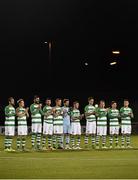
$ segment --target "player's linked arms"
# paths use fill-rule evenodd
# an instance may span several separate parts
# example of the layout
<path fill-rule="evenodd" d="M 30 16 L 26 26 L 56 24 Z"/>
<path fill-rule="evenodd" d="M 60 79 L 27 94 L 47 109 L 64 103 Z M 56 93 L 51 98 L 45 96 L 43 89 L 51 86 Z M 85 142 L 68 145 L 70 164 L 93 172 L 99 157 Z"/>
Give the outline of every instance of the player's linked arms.
<path fill-rule="evenodd" d="M 80 121 L 84 116 L 84 114 L 81 114 L 79 117 Z"/>
<path fill-rule="evenodd" d="M 75 120 L 79 119 L 79 116 L 72 116 L 71 118 L 73 119 L 71 120 Z"/>
<path fill-rule="evenodd" d="M 53 110 L 52 109 L 50 110 L 44 114 L 46 118 L 47 117 L 51 115 L 53 115 Z"/>
<path fill-rule="evenodd" d="M 41 109 L 42 108 L 42 104 L 39 104 L 38 107 L 38 109 Z"/>
<path fill-rule="evenodd" d="M 106 112 L 107 112 L 111 109 L 110 108 L 111 107 L 106 108 Z"/>
<path fill-rule="evenodd" d="M 62 111 L 60 111 L 58 112 L 55 108 L 54 113 L 54 117 L 56 117 L 60 115 L 63 115 Z"/>
<path fill-rule="evenodd" d="M 26 115 L 26 112 L 19 112 L 19 108 L 17 108 L 16 111 L 16 116 L 21 118 L 22 117 Z"/>
<path fill-rule="evenodd" d="M 134 115 L 131 111 L 128 115 L 132 118 L 134 118 Z"/>
<path fill-rule="evenodd" d="M 87 117 L 88 116 L 95 115 L 97 113 L 94 111 L 92 112 L 87 113 L 89 112 L 85 112 L 85 116 Z"/>

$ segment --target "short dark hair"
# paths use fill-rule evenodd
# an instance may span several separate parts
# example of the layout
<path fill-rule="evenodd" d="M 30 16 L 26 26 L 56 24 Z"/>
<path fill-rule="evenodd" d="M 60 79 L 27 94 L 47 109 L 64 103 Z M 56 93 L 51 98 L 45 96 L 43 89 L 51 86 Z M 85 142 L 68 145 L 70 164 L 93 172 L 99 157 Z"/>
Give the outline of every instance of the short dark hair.
<path fill-rule="evenodd" d="M 17 102 L 19 104 L 21 101 L 25 101 L 23 99 L 19 99 Z"/>
<path fill-rule="evenodd" d="M 129 103 L 129 100 L 128 99 L 124 99 L 124 101 L 128 101 Z"/>
<path fill-rule="evenodd" d="M 60 98 L 56 98 L 55 102 L 56 100 L 56 102 L 63 99 Z"/>
<path fill-rule="evenodd" d="M 88 97 L 88 101 L 90 101 L 90 100 L 95 98 L 91 97 Z"/>
<path fill-rule="evenodd" d="M 74 105 L 80 102 L 77 101 L 74 101 L 73 104 Z"/>
<path fill-rule="evenodd" d="M 63 99 L 63 103 L 65 103 L 70 100 L 68 99 Z"/>
<path fill-rule="evenodd" d="M 115 103 L 116 103 L 116 101 L 112 101 L 111 104 L 111 105 Z"/>
<path fill-rule="evenodd" d="M 105 104 L 105 100 L 100 100 L 100 102 L 104 102 Z"/>
<path fill-rule="evenodd" d="M 52 99 L 48 97 L 47 99 L 46 97 L 46 101 L 49 100 L 50 100 Z"/>
<path fill-rule="evenodd" d="M 37 95 L 35 95 L 34 98 L 35 99 L 39 98 L 39 96 Z"/>
<path fill-rule="evenodd" d="M 8 100 L 8 102 L 11 102 L 12 99 L 15 99 L 13 97 L 9 97 Z"/>

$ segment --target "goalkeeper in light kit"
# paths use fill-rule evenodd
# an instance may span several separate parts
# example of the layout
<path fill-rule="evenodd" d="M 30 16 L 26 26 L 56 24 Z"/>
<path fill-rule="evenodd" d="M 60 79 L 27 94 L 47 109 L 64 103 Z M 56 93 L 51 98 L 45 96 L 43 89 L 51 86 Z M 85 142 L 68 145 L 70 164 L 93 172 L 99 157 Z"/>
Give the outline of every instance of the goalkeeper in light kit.
<path fill-rule="evenodd" d="M 17 121 L 18 123 L 18 130 L 17 145 L 17 150 L 20 150 L 25 151 L 25 149 L 26 137 L 28 133 L 27 132 L 27 118 L 29 117 L 29 113 L 28 112 L 29 108 L 25 108 L 24 101 L 23 99 L 19 99 L 17 102 L 19 106 L 16 110 Z"/>
<path fill-rule="evenodd" d="M 89 96 L 88 101 L 89 104 L 86 106 L 85 107 L 84 112 L 85 110 L 86 124 L 86 133 L 85 140 L 85 144 L 86 148 L 88 146 L 88 142 L 89 136 L 91 136 L 92 148 L 95 148 L 95 143 L 96 127 L 96 117 L 95 112 L 96 114 L 95 110 L 97 109 L 93 106 L 94 102 L 94 100 L 91 96 L 90 98 Z"/>
<path fill-rule="evenodd" d="M 102 148 L 107 148 L 106 145 L 107 128 L 107 114 L 108 108 L 105 108 L 105 101 L 101 100 L 99 106 L 96 110 L 97 122 L 97 131 L 96 144 L 96 148 L 99 149 L 99 147 L 100 143 L 99 142 L 101 136 L 102 138 Z"/>
<path fill-rule="evenodd" d="M 73 104 L 73 108 L 71 112 L 71 135 L 72 149 L 81 149 L 80 145 L 81 137 L 81 126 L 80 121 L 84 116 L 84 114 L 81 115 L 79 109 L 79 102 L 77 101 L 76 100 Z M 77 143 L 75 147 L 75 138 L 77 135 Z"/>
<path fill-rule="evenodd" d="M 65 144 L 66 142 L 65 149 L 71 149 L 69 145 L 70 141 L 70 112 L 69 103 L 69 99 L 64 99 L 63 102 L 64 106 L 62 107 L 63 111 L 63 128 L 64 136 L 63 141 L 64 143 L 64 137 L 65 139 Z"/>
<path fill-rule="evenodd" d="M 132 129 L 131 124 L 131 119 L 134 118 L 133 112 L 131 108 L 129 106 L 129 102 L 126 98 L 124 101 L 124 106 L 120 109 L 121 121 L 121 126 L 122 142 L 122 148 L 125 148 L 125 138 L 126 140 L 126 146 L 127 148 L 131 148 L 130 143 L 130 137 Z"/>
<path fill-rule="evenodd" d="M 40 104 L 40 98 L 38 96 L 34 96 L 34 102 L 30 107 L 31 116 L 32 120 L 32 140 L 31 138 L 32 144 L 32 149 L 35 150 L 35 149 L 39 150 L 41 149 L 40 144 L 41 146 L 41 141 L 42 125 L 42 117 L 43 113 L 42 108 L 42 104 Z"/>
<path fill-rule="evenodd" d="M 16 150 L 12 149 L 12 143 L 13 137 L 15 134 L 15 118 L 16 114 L 14 106 L 15 104 L 14 98 L 12 97 L 11 97 L 8 99 L 9 105 L 5 107 L 5 151 L 14 151 Z"/>
<path fill-rule="evenodd" d="M 118 142 L 119 130 L 119 119 L 120 115 L 119 114 L 119 110 L 117 108 L 117 103 L 114 101 L 111 102 L 111 107 L 108 112 L 109 124 L 110 130 L 109 128 L 110 140 L 110 148 L 113 148 L 113 140 L 115 137 L 115 148 L 119 148 Z"/>

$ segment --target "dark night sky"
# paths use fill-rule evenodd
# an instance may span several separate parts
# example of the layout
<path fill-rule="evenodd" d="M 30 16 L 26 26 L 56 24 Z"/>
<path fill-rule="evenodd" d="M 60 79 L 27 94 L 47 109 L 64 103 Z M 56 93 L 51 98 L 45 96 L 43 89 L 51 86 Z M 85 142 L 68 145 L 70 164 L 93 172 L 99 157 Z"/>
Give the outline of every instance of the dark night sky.
<path fill-rule="evenodd" d="M 8 97 L 12 95 L 16 98 L 23 97 L 32 100 L 34 94 L 39 94 L 44 97 L 49 96 L 56 97 L 60 96 L 64 97 L 67 96 L 87 99 L 87 96 L 92 95 L 101 98 L 121 98 L 128 97 L 138 100 L 137 75 L 137 69 L 136 65 L 138 57 L 137 53 L 138 31 L 138 0 L 107 0 L 103 1 L 97 0 L 16 0 L 5 0 L 0 2 L 0 75 L 1 87 L 0 94 L 1 102 L 5 102 Z M 43 42 L 52 41 L 51 75 L 49 72 L 48 46 Z M 118 57 L 112 56 L 112 49 L 119 49 L 121 53 Z M 112 67 L 108 64 L 116 58 L 118 62 L 117 66 Z M 83 65 L 87 62 L 88 66 Z"/>

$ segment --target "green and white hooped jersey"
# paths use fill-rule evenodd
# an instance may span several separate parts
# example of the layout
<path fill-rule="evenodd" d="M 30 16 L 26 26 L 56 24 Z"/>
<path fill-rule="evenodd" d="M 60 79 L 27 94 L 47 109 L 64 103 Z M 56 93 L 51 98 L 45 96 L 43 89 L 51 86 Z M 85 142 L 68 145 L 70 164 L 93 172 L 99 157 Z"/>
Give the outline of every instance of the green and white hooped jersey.
<path fill-rule="evenodd" d="M 80 122 L 79 116 L 80 118 L 80 113 L 79 109 L 73 109 L 71 112 L 71 121 L 72 123 L 76 123 Z M 74 116 L 76 118 L 75 120 L 73 120 Z M 77 118 L 76 117 L 79 117 Z"/>
<path fill-rule="evenodd" d="M 91 105 L 89 105 L 85 106 L 85 110 L 84 108 L 85 113 L 91 113 L 95 112 L 96 108 L 95 107 Z M 96 120 L 96 116 L 94 115 L 89 115 L 91 116 L 86 116 L 86 120 L 89 122 L 97 121 Z"/>
<path fill-rule="evenodd" d="M 39 104 L 35 104 L 35 103 L 31 105 L 30 108 L 31 113 L 32 123 L 37 123 L 35 124 L 39 123 L 37 124 L 42 123 L 42 117 L 41 119 L 42 114 L 42 110 L 38 109 Z"/>
<path fill-rule="evenodd" d="M 18 126 L 27 126 L 27 119 L 26 115 L 25 115 L 21 117 L 17 117 L 18 122 Z M 20 114 L 25 113 L 26 109 L 22 107 L 18 107 L 18 113 Z"/>
<path fill-rule="evenodd" d="M 53 121 L 54 119 L 53 124 L 56 125 L 63 125 L 63 114 L 62 107 L 54 107 L 55 111 L 55 113 L 62 113 L 56 117 L 54 117 L 54 118 Z"/>
<path fill-rule="evenodd" d="M 119 110 L 117 109 L 109 109 L 108 113 L 109 121 L 110 126 L 114 127 L 119 126 Z"/>
<path fill-rule="evenodd" d="M 105 108 L 97 108 L 96 111 L 97 117 L 98 115 L 97 122 L 97 126 L 107 126 L 107 112 Z"/>
<path fill-rule="evenodd" d="M 48 123 L 49 124 L 53 124 L 53 115 L 52 114 L 48 116 L 44 116 L 44 122 Z M 52 108 L 52 107 L 47 105 L 43 108 L 43 112 L 44 114 L 49 113 L 51 112 Z"/>
<path fill-rule="evenodd" d="M 131 125 L 131 116 L 130 118 L 129 113 L 133 113 L 132 109 L 128 107 L 123 107 L 120 109 L 121 121 L 121 125 Z"/>
<path fill-rule="evenodd" d="M 9 105 L 5 107 L 5 126 L 15 126 L 15 117 L 16 113 L 15 112 L 15 108 L 13 106 L 9 106 Z"/>

